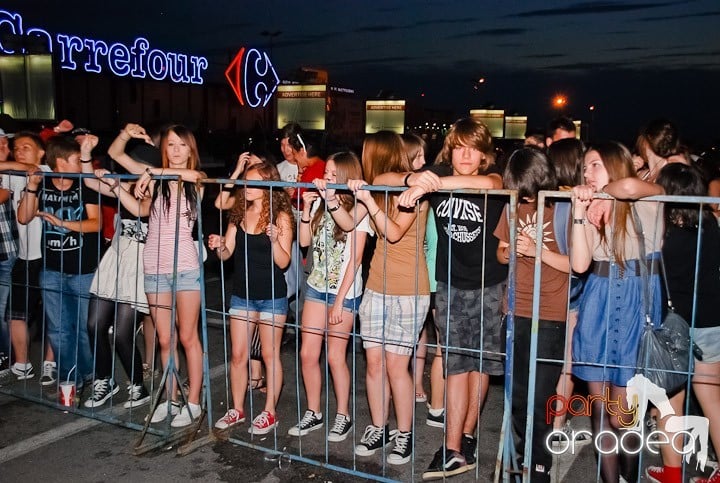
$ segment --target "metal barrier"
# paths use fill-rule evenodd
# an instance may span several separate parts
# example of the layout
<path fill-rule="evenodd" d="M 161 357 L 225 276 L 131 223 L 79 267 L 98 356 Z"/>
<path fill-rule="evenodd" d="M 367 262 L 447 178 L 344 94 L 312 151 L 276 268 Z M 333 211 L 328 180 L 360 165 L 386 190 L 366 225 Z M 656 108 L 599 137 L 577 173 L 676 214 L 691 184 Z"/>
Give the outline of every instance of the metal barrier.
<path fill-rule="evenodd" d="M 708 420 L 690 413 L 692 377 L 688 377 L 683 387 L 685 392 L 680 416 L 676 415 L 665 390 L 644 377 L 648 373 L 648 361 L 634 361 L 629 365 L 608 363 L 606 358 L 602 364 L 573 360 L 573 366 L 598 367 L 604 370 L 627 369 L 636 375 L 627 382 L 627 398 L 610 399 L 609 391 L 602 400 L 612 415 L 608 405 L 617 403 L 616 411 L 633 416 L 632 421 L 626 424 L 621 437 L 615 432 L 615 453 L 639 454 L 631 468 L 621 468 L 630 474 L 634 471 L 640 474 L 658 453 L 659 444 L 652 442 L 646 434 L 645 411 L 652 402 L 659 410 L 657 421 L 669 415 L 673 423 L 667 423 L 667 433 L 679 435 L 681 442 L 670 436 L 670 448 L 681 455 L 676 457 L 682 465 L 682 481 L 698 467 L 702 470 L 708 457 Z M 562 402 L 562 407 L 553 406 L 556 400 L 537 401 L 536 396 L 536 379 L 530 376 L 528 388 L 525 441 L 532 441 L 534 419 L 538 414 L 535 405 L 544 404 L 547 424 L 553 416 L 569 413 L 573 415 L 592 415 L 597 408 L 593 406 L 595 400 L 578 395 Z M 533 299 L 529 374 L 538 374 L 537 364 L 563 366 L 568 363 L 567 358 L 538 357 L 542 276 L 541 264 L 542 235 L 540 231 L 536 235 L 536 251 L 534 264 Z M 672 196 L 666 195 L 644 198 L 634 203 L 659 205 L 657 217 L 663 218 L 663 203 L 670 203 L 701 213 L 708 204 L 720 202 L 718 198 L 691 196 Z M 610 454 L 601 438 L 611 439 L 608 423 L 602 415 L 599 428 L 591 428 L 592 443 L 596 450 L 595 481 L 601 481 L 602 475 L 603 455 Z M 702 236 L 697 236 L 696 247 L 691 247 L 695 257 L 695 266 L 691 288 L 693 301 L 692 318 L 687 321 L 690 326 L 690 347 L 694 345 L 698 287 Z M 556 204 L 570 203 L 571 192 L 541 191 L 537 201 L 537 219 L 543 221 L 549 200 Z M 549 435 L 543 435 L 546 449 L 555 455 L 555 464 L 564 454 L 577 452 L 574 439 L 581 431 L 576 431 L 565 436 L 559 448 L 551 449 Z M 530 444 L 525 446 L 524 481 L 528 481 L 533 464 L 533 452 Z M 665 235 L 661 222 L 653 227 L 642 226 L 646 237 L 661 238 Z M 573 335 L 571 326 L 567 324 L 564 354 L 568 354 L 568 348 Z M 658 276 L 659 264 L 648 262 L 650 275 Z M 684 373 L 693 377 L 693 350 L 688 355 L 690 369 Z M 558 482 L 562 476 L 554 463 L 554 477 Z M 597 194 L 594 199 L 615 200 L 607 195 Z M 659 317 L 653 314 L 652 321 L 657 329 L 660 323 Z M 666 264 L 686 263 L 686 260 L 665 260 Z M 632 438 L 637 446 L 629 447 L 624 444 Z M 615 263 L 611 258 L 610 273 L 613 277 Z M 606 318 L 604 331 L 610 324 Z M 720 385 L 716 375 L 715 382 L 710 384 Z M 649 297 L 660 295 L 659 290 Z M 716 222 L 708 212 L 712 224 Z M 633 267 L 625 267 L 628 274 Z M 598 334 L 600 340 L 604 339 L 603 334 Z M 717 425 L 720 421 L 709 421 Z M 570 255 L 573 249 L 570 243 Z"/>
<path fill-rule="evenodd" d="M 6 374 L 0 392 L 141 432 L 134 448 L 137 454 L 193 436 L 204 418 L 183 430 L 171 429 L 169 419 L 162 425 L 150 425 L 150 415 L 159 402 L 164 386 L 178 385 L 176 351 L 172 351 L 163 371 L 157 371 L 155 365 L 156 329 L 145 335 L 150 338 L 151 355 L 145 357 L 149 373 L 144 375 L 136 342 L 143 327 L 142 318 L 156 307 L 146 301 L 142 284 L 142 251 L 147 225 L 137 217 L 125 217 L 129 223 L 116 225 L 116 236 L 104 251 L 100 233 L 97 244 L 87 238 L 74 236 L 63 224 L 88 218 L 84 205 L 97 205 L 97 216 L 101 217 L 103 208 L 110 207 L 121 213 L 120 202 L 83 188 L 66 197 L 55 193 L 53 202 L 58 205 L 47 215 L 38 214 L 26 229 L 25 246 L 21 248 L 31 261 L 39 250 L 53 249 L 68 250 L 60 255 L 59 270 L 52 274 L 60 285 L 45 283 L 37 284 L 38 272 L 48 274 L 48 253 L 42 253 L 42 258 L 25 263 L 18 260 L 16 269 L 26 282 L 23 286 L 12 284 L 8 304 L 12 326 L 8 332 L 8 346 L 0 349 L 9 355 L 13 349 L 9 341 L 19 333 L 19 346 L 27 343 L 28 325 L 40 331 L 40 354 L 28 355 L 37 371 L 33 376 L 16 380 L 15 374 Z M 130 394 L 135 383 L 136 400 L 152 395 L 152 404 L 125 404 L 120 396 L 111 397 L 103 404 L 86 406 L 86 401 L 94 394 L 98 373 L 98 346 L 107 346 L 102 358 L 109 367 L 112 384 L 119 390 L 121 373 L 116 368 L 121 344 L 126 353 L 123 362 L 126 366 Z M 46 355 L 50 354 L 51 340 L 47 337 L 49 316 L 54 317 L 56 340 L 52 341 L 56 380 L 37 381 L 42 377 L 53 373 L 45 368 Z M 54 179 L 97 180 L 91 175 L 44 172 L 40 191 Z M 89 340 L 92 360 L 90 374 L 78 374 L 80 365 L 87 364 L 82 353 L 83 340 Z M 202 332 L 205 386 L 208 387 L 207 342 L 204 310 L 201 310 Z M 134 181 L 138 176 L 108 175 L 111 182 Z M 179 192 L 174 227 L 156 228 L 177 230 L 181 218 Z M 96 317 L 91 324 L 95 332 L 91 341 L 88 336 L 88 308 Z M 28 179 L 26 172 L 10 173 L 17 185 Z M 163 251 L 171 248 L 175 267 L 178 260 L 178 242 L 176 237 L 173 247 L 162 247 Z M 172 321 L 176 316 L 176 292 L 173 288 L 170 308 Z M 177 338 L 174 324 L 170 324 L 170 344 L 175 345 Z M 63 346 L 68 336 L 78 344 L 70 349 Z M 76 266 L 69 266 L 71 251 L 77 251 Z M 159 183 L 177 180 L 172 176 L 158 176 Z M 204 290 L 204 273 L 200 262 L 200 291 Z M 105 260 L 103 273 L 96 273 L 95 267 Z M 180 398 L 186 402 L 186 392 L 180 384 Z M 50 306 L 49 297 L 60 305 L 55 310 Z M 66 309 L 77 311 L 75 316 L 66 317 Z M 138 226 L 130 233 L 122 234 L 131 225 Z M 21 300 L 22 307 L 13 307 L 13 300 Z M 144 440 L 146 434 L 155 436 L 149 443 Z M 198 229 L 202 232 L 201 217 L 198 217 Z M 122 331 L 123 341 L 118 340 L 118 331 Z M 64 393 L 69 388 L 72 383 L 72 394 Z M 37 314 L 38 307 L 44 307 L 42 314 Z M 185 444 L 179 452 L 190 450 Z M 178 275 L 174 268 L 173 284 Z M 69 290 L 65 283 L 74 283 Z M 135 286 L 133 294 L 128 286 Z"/>
<path fill-rule="evenodd" d="M 297 264 L 294 272 L 296 308 L 290 311 L 295 321 L 283 321 L 281 317 L 270 317 L 264 323 L 287 332 L 286 340 L 295 335 L 294 341 L 283 344 L 275 337 L 273 349 L 278 350 L 287 381 L 294 381 L 294 391 L 287 393 L 292 384 L 285 384 L 286 391 L 280 398 L 276 409 L 282 424 L 265 435 L 247 434 L 246 428 L 258 413 L 261 405 L 256 399 L 255 391 L 250 390 L 246 424 L 229 431 L 218 431 L 213 427 L 218 415 L 231 406 L 229 367 L 232 342 L 228 339 L 230 314 L 228 310 L 226 283 L 229 278 L 225 264 L 220 263 L 218 277 L 206 280 L 202 263 L 200 270 L 200 331 L 201 335 L 204 394 L 201 399 L 207 416 L 207 423 L 202 416 L 186 430 L 172 430 L 167 421 L 163 427 L 152 427 L 144 418 L 148 413 L 148 405 L 123 411 L 111 400 L 100 409 L 62 406 L 55 401 L 56 394 L 31 380 L 19 381 L 0 387 L 1 392 L 89 417 L 141 431 L 136 449 L 138 453 L 194 435 L 207 424 L 207 431 L 201 439 L 182 446 L 181 453 L 189 452 L 198 445 L 217 439 L 226 439 L 236 445 L 266 452 L 266 459 L 282 466 L 295 461 L 312 464 L 348 474 L 381 481 L 410 481 L 419 480 L 442 436 L 446 435 L 446 419 L 442 431 L 425 429 L 414 402 L 412 412 L 412 440 L 414 450 L 409 464 L 400 466 L 388 465 L 385 460 L 391 449 L 385 446 L 375 456 L 359 457 L 354 454 L 353 446 L 360 441 L 362 425 L 371 422 L 365 400 L 366 385 L 362 383 L 362 371 L 366 365 L 358 345 L 361 339 L 357 326 L 357 306 L 353 310 L 354 322 L 350 331 L 340 335 L 348 337 L 350 361 L 350 409 L 353 426 L 347 441 L 330 444 L 327 439 L 330 419 L 334 406 L 330 394 L 331 371 L 327 359 L 329 328 L 323 329 L 323 348 L 326 354 L 326 361 L 322 367 L 325 378 L 322 407 L 325 424 L 324 430 L 298 437 L 287 435 L 287 430 L 302 420 L 306 400 L 300 378 L 301 366 L 301 334 L 303 330 L 300 311 L 302 268 Z M 502 357 L 505 362 L 501 407 L 502 417 L 494 421 L 486 414 L 475 424 L 475 434 L 480 435 L 479 458 L 483 463 L 494 458 L 493 479 L 505 481 L 529 480 L 534 456 L 531 444 L 525 444 L 522 460 L 517 456 L 513 425 L 513 374 L 514 343 L 517 332 L 515 317 L 516 270 L 518 258 L 516 250 L 518 220 L 516 192 L 503 190 L 483 190 L 479 191 L 459 190 L 449 195 L 474 193 L 482 197 L 485 208 L 478 216 L 488 217 L 488 201 L 489 197 L 500 198 L 507 203 L 507 219 L 509 239 L 507 291 L 508 295 L 504 351 L 493 355 Z M 540 328 L 541 258 L 543 229 L 535 231 L 536 251 L 534 270 L 527 397 L 527 418 L 524 441 L 533 441 L 533 423 L 536 416 L 536 388 L 537 363 L 561 366 L 567 362 L 566 357 L 550 358 L 538 357 L 538 335 Z M 314 185 L 282 182 L 245 181 L 223 179 L 202 179 L 206 192 L 214 191 L 218 185 L 233 184 L 237 187 L 261 188 L 272 193 L 287 187 L 312 189 Z M 173 384 L 173 379 L 179 379 L 176 352 L 170 351 L 167 365 L 162 375 L 151 376 L 148 380 L 154 403 L 149 408 L 151 414 L 158 403 L 164 386 Z M 218 225 L 218 234 L 224 234 L 227 225 L 222 212 L 209 215 L 218 217 L 216 224 L 204 217 L 199 199 L 197 209 L 198 247 L 208 240 L 207 224 Z M 425 256 L 420 241 L 422 228 L 416 225 L 414 236 L 417 241 L 412 259 L 406 260 L 414 277 L 406 282 L 416 293 L 419 283 L 417 266 Z M 543 220 L 546 199 L 569 199 L 571 194 L 564 192 L 541 192 L 538 198 L 537 220 Z M 443 354 L 445 369 L 448 363 L 448 352 L 454 349 L 467 351 L 478 359 L 478 370 L 483 370 L 483 357 L 489 354 L 484 348 L 447 347 Z M 720 200 L 708 198 L 676 197 L 653 197 L 651 201 L 694 203 L 712 203 Z M 173 281 L 177 283 L 178 240 L 175 236 L 173 251 Z M 486 481 L 488 477 L 487 469 L 477 465 L 474 471 L 474 480 Z M 180 212 L 179 193 L 174 220 L 176 234 L 184 214 Z M 425 313 L 414 313 L 413 329 L 417 331 L 418 325 L 424 323 Z M 402 188 L 366 187 L 373 192 L 387 194 Z M 171 320 L 176 318 L 176 294 L 174 290 L 170 304 Z M 389 355 L 383 350 L 381 368 L 386 374 Z M 380 347 L 384 348 L 398 341 L 383 336 Z M 412 355 L 409 360 L 408 370 L 413 370 L 418 362 L 417 355 Z M 383 265 L 388 263 L 388 252 L 384 251 L 379 258 Z M 245 287 L 253 283 L 252 274 L 245 274 Z M 148 443 L 143 442 L 145 434 L 154 435 L 156 439 Z M 455 231 L 450 228 L 447 232 L 449 248 Z M 171 346 L 178 336 L 171 324 Z M 132 180 L 132 176 L 110 176 L 111 179 Z M 274 373 L 276 359 L 272 359 L 267 370 Z M 493 237 L 492 231 L 482 230 L 481 237 Z M 120 273 L 122 262 L 118 259 L 115 269 L 116 275 Z M 384 385 L 381 393 L 384 402 L 389 398 Z M 299 232 L 301 221 L 298 216 L 295 220 L 295 230 Z M 245 324 L 246 336 L 250 341 L 250 324 Z M 555 478 L 561 477 L 557 465 L 553 465 Z M 461 212 L 451 211 L 448 217 L 450 221 Z M 219 289 L 208 293 L 205 288 L 217 285 Z M 450 326 L 446 324 L 445 339 L 450 337 Z M 495 257 L 493 253 L 481 253 L 478 257 Z M 437 345 L 432 343 L 427 345 L 431 354 Z M 116 375 L 115 360 L 113 356 L 112 373 Z M 187 398 L 181 384 L 177 384 L 181 387 L 181 398 Z M 330 185 L 340 190 L 347 187 L 343 185 Z M 118 316 L 118 306 L 114 305 L 114 317 Z M 23 290 L 41 287 L 26 285 Z M 75 175 L 63 175 L 69 178 L 87 176 Z M 67 294 L 61 287 L 59 291 L 62 297 Z M 571 334 L 566 332 L 565 339 L 569 342 Z M 155 177 L 160 180 L 176 178 L 170 177 Z M 103 200 L 98 196 L 97 203 L 102 206 Z M 54 385 L 55 393 L 59 388 L 59 381 Z M 250 372 L 249 356 L 245 362 Z M 447 391 L 443 399 L 447 408 Z M 288 359 L 294 359 L 295 364 L 288 364 Z M 486 302 L 481 298 L 478 302 L 482 306 Z M 90 342 L 97 348 L 97 339 Z M 45 319 L 43 315 L 42 324 L 44 333 Z M 133 353 L 137 350 L 133 339 Z M 383 420 L 387 420 L 387 414 L 383 412 Z M 451 264 L 447 263 L 449 277 Z M 280 281 L 273 279 L 272 286 Z M 248 252 L 244 253 L 246 265 Z M 601 476 L 598 469 L 596 480 Z M 81 328 L 76 327 L 76 336 Z M 159 247 L 164 251 L 170 247 Z M 453 255 L 450 248 L 448 258 Z M 267 263 L 273 263 L 270 256 Z M 113 330 L 113 344 L 116 336 Z M 99 250 L 95 256 L 99 260 Z M 415 306 L 419 299 L 415 296 Z M 689 397 L 685 403 L 688 408 Z"/>

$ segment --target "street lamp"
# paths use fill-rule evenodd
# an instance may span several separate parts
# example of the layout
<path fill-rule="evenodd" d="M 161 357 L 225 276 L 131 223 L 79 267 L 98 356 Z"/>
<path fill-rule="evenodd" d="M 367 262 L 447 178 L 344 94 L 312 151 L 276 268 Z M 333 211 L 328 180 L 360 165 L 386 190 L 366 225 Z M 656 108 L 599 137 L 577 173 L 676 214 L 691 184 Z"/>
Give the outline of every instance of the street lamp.
<path fill-rule="evenodd" d="M 555 109 L 562 110 L 567 106 L 568 100 L 566 96 L 562 94 L 557 94 L 552 100 L 552 105 Z"/>

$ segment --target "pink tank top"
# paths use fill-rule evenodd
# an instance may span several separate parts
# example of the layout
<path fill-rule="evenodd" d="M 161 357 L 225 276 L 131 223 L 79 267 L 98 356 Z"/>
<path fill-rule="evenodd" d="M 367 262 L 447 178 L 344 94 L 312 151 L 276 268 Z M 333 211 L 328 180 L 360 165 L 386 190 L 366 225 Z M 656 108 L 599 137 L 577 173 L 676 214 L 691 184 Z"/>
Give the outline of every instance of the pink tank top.
<path fill-rule="evenodd" d="M 148 232 L 143 256 L 144 270 L 146 274 L 164 274 L 173 273 L 175 250 L 177 202 L 177 184 L 173 183 L 171 189 L 169 210 L 165 210 L 165 200 L 159 195 L 152 206 L 148 224 Z M 183 193 L 181 193 L 180 202 L 180 217 L 177 235 L 178 242 L 177 249 L 177 272 L 189 271 L 199 268 L 197 241 L 193 240 L 193 229 L 196 218 Z"/>

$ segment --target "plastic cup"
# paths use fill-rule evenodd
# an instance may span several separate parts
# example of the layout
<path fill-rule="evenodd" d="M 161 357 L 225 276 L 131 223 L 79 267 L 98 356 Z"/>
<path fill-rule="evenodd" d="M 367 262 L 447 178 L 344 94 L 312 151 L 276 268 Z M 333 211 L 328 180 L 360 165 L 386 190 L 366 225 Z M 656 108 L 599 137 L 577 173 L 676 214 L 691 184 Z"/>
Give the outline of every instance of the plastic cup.
<path fill-rule="evenodd" d="M 76 387 L 74 382 L 61 382 L 59 385 L 59 401 L 60 405 L 67 407 L 73 407 L 75 402 Z"/>

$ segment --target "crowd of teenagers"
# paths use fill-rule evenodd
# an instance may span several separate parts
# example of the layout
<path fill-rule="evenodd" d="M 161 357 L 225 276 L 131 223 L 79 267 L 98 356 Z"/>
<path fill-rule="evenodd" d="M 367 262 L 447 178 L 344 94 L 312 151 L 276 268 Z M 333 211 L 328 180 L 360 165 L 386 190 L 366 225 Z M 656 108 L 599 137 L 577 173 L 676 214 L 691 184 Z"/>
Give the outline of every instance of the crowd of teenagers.
<path fill-rule="evenodd" d="M 343 149 L 322 159 L 320 138 L 291 123 L 278 133 L 282 163 L 265 153 L 243 153 L 214 201 L 222 216 L 221 232 L 198 237 L 196 223 L 205 188 L 195 136 L 183 125 L 171 125 L 154 134 L 137 124 L 126 124 L 106 152 L 127 177 L 97 167 L 98 137 L 65 121 L 51 130 L 0 135 L 0 271 L 12 284 L 1 285 L 0 371 L 24 381 L 36 376 L 28 355 L 30 321 L 44 319 L 42 385 L 72 379 L 83 391 L 85 408 L 100 408 L 119 392 L 113 362 L 117 356 L 129 380 L 124 406 L 131 409 L 151 401 L 145 382 L 153 371 L 156 345 L 164 368 L 181 347 L 187 376 L 186 397 L 180 397 L 177 379 L 171 377 L 149 421 L 187 427 L 202 414 L 203 352 L 198 327 L 205 248 L 220 261 L 232 261 L 232 291 L 226 308 L 231 347 L 228 364 L 231 402 L 214 427 L 223 432 L 245 422 L 247 389 L 262 388 L 266 403 L 249 424 L 250 434 L 261 435 L 278 429 L 277 405 L 283 387 L 282 340 L 289 313 L 297 313 L 304 416 L 289 422 L 289 436 L 304 436 L 324 426 L 321 355 L 324 350 L 335 399 L 327 441 L 345 441 L 355 424 L 347 352 L 354 333 L 362 338 L 366 365 L 365 384 L 369 413 L 358 415 L 366 426 L 354 450 L 359 457 L 383 453 L 388 464 L 403 465 L 413 457 L 415 404 L 427 402 L 427 425 L 444 428 L 443 441 L 421 477 L 425 480 L 442 479 L 472 470 L 477 465 L 478 421 L 493 377 L 505 374 L 506 317 L 510 311 L 514 322 L 512 425 L 519 464 L 529 445 L 531 481 L 551 481 L 552 447 L 570 436 L 576 443 L 589 442 L 589 434 L 577 436 L 562 411 L 547 419 L 547 401 L 588 395 L 592 433 L 611 432 L 618 436 L 633 423 L 627 414 L 609 409 L 606 399 L 626 401 L 628 381 L 635 375 L 638 351 L 647 313 L 659 325 L 667 293 L 662 292 L 661 264 L 675 309 L 690 323 L 703 360 L 696 360 L 690 385 L 709 424 L 712 446 L 720 448 L 720 324 L 711 300 L 720 293 L 720 234 L 718 205 L 640 201 L 654 195 L 720 196 L 720 166 L 712 155 L 697 159 L 681 146 L 676 127 L 667 120 L 653 120 L 641 130 L 633 152 L 616 141 L 586 146 L 576 138 L 573 121 L 559 117 L 542 135 L 530 132 L 523 146 L 499 158 L 487 125 L 467 117 L 452 124 L 433 163 L 426 163 L 427 145 L 421 136 L 383 131 L 366 136 L 360 155 Z M 606 450 L 607 438 L 597 442 L 599 474 L 604 482 L 639 481 L 638 454 Z M 683 482 L 682 456 L 667 444 L 660 445 L 663 465 L 643 468 L 649 482 Z M 541 253 L 537 368 L 529 370 L 536 253 Z M 525 441 L 529 378 L 535 386 L 532 441 Z M 668 395 L 674 416 L 685 413 L 685 386 Z M 571 197 L 547 199 L 538 221 L 538 193 L 543 190 L 571 192 Z M 658 430 L 673 435 L 666 413 L 654 416 Z M 515 292 L 508 294 L 508 265 L 514 259 Z M 431 360 L 429 395 L 423 381 L 428 353 Z M 500 189 L 516 190 L 518 203 L 514 208 Z M 143 352 L 134 343 L 139 326 L 145 333 Z M 720 482 L 717 471 L 700 482 Z M 41 296 L 44 315 L 35 314 Z"/>

